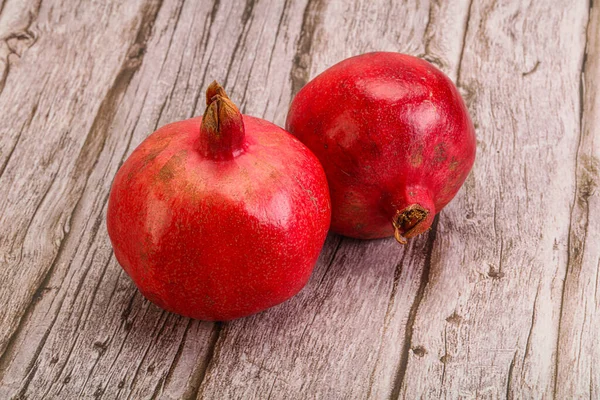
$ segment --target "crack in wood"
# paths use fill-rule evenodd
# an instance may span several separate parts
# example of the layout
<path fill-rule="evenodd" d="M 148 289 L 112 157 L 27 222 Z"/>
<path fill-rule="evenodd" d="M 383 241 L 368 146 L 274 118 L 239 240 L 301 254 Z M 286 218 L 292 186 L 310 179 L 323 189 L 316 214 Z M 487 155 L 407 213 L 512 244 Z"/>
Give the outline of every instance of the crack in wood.
<path fill-rule="evenodd" d="M 522 362 L 524 365 L 526 359 L 530 352 L 531 343 L 531 339 L 534 327 L 536 323 L 537 313 L 538 298 L 540 292 L 541 284 L 539 284 L 536 293 L 533 304 L 533 309 L 530 329 L 529 330 Z"/>
<path fill-rule="evenodd" d="M 338 242 L 333 252 L 329 262 L 319 282 L 317 287 L 320 287 L 325 279 L 333 264 L 336 258 L 338 252 L 344 241 L 344 237 L 340 236 L 337 236 L 338 240 Z"/>
<path fill-rule="evenodd" d="M 251 80 L 250 78 L 252 75 L 257 57 L 253 57 L 248 73 L 242 97 L 239 103 L 240 107 L 239 108 L 242 113 L 246 113 L 246 98 L 249 85 Z M 261 27 L 260 33 L 256 42 L 255 52 L 259 51 L 260 42 L 263 36 L 265 26 L 267 25 L 267 20 L 265 19 Z M 237 82 L 237 75 L 236 80 Z"/>
<path fill-rule="evenodd" d="M 594 295 L 594 301 L 595 311 L 597 308 L 599 303 L 598 299 L 599 291 L 598 292 L 600 277 L 600 259 L 598 259 L 598 263 L 597 263 L 595 280 Z"/>
<path fill-rule="evenodd" d="M 56 255 L 52 261 L 48 271 L 32 295 L 30 300 L 20 318 L 15 329 L 10 335 L 7 341 L 3 345 L 1 349 L 2 353 L 0 356 L 0 381 L 2 380 L 11 358 L 14 348 L 15 341 L 19 332 L 20 332 L 24 323 L 32 313 L 34 307 L 38 300 L 42 297 L 45 290 L 49 283 L 52 271 L 53 271 L 57 261 L 61 255 L 66 241 L 63 239 L 60 243 Z M 53 326 L 58 316 L 58 313 L 54 318 L 50 325 L 50 327 L 44 335 L 33 359 L 35 362 L 50 332 L 51 327 Z M 31 362 L 27 369 L 31 370 L 32 366 Z"/>
<path fill-rule="evenodd" d="M 163 72 L 166 63 L 169 58 L 170 53 L 176 29 L 180 19 L 183 7 L 183 3 L 179 3 L 179 6 L 176 12 L 175 21 L 173 27 L 173 31 L 169 39 L 169 41 L 158 75 L 161 76 Z M 159 126 L 163 112 L 166 106 L 171 100 L 175 89 L 175 85 L 172 86 L 169 96 L 163 101 L 158 113 L 154 127 L 153 131 L 157 130 Z M 184 53 L 182 52 L 175 82 L 178 79 L 182 63 L 184 57 Z"/>
<path fill-rule="evenodd" d="M 375 380 L 375 375 L 380 361 L 383 348 L 383 342 L 388 331 L 391 318 L 391 314 L 393 307 L 403 269 L 405 258 L 409 252 L 409 248 L 405 248 L 402 256 L 395 269 L 392 283 L 392 287 L 389 298 L 384 319 L 383 331 L 382 331 L 380 344 L 378 348 L 377 356 L 374 367 L 369 378 L 369 385 L 367 393 L 367 399 L 371 398 Z"/>
<path fill-rule="evenodd" d="M 188 332 L 191 325 L 194 320 L 190 318 L 187 318 L 187 324 L 179 344 L 175 355 L 168 368 L 166 373 L 163 387 L 169 383 L 172 378 L 175 368 L 181 357 L 183 352 L 184 345 L 187 339 Z M 158 396 L 158 393 L 155 395 Z M 162 394 L 162 388 L 161 391 Z M 185 317 L 180 317 L 183 318 Z"/>
<path fill-rule="evenodd" d="M 133 303 L 139 292 L 136 288 L 126 309 L 120 318 L 122 318 L 123 328 L 121 328 L 125 331 L 125 335 L 108 369 L 110 371 L 112 371 L 114 366 L 126 343 L 131 331 L 131 323 L 127 319 L 132 308 Z M 148 309 L 146 308 L 142 317 L 141 316 L 142 321 Z M 123 315 L 127 312 L 130 312 L 124 317 Z M 89 370 L 93 372 L 93 369 Z M 89 379 L 89 377 L 85 380 Z"/>
<path fill-rule="evenodd" d="M 224 322 L 215 322 L 213 330 L 208 346 L 207 356 L 201 359 L 194 375 L 191 380 L 190 389 L 182 397 L 182 399 L 190 400 L 201 399 L 203 394 L 203 384 L 213 364 L 214 360 L 218 359 L 219 349 L 218 343 L 221 342 L 225 339 L 225 334 L 224 330 L 226 326 Z"/>
<path fill-rule="evenodd" d="M 311 50 L 316 41 L 315 34 L 317 28 L 321 23 L 321 15 L 325 5 L 324 0 L 309 0 L 304 11 L 302 23 L 301 32 L 296 45 L 296 53 L 293 59 L 293 65 L 290 74 L 292 97 L 296 95 L 301 88 L 308 82 L 310 75 L 310 70 L 312 55 Z"/>
<path fill-rule="evenodd" d="M 255 1 L 257 0 L 247 0 L 241 17 L 241 21 L 242 29 L 240 33 L 234 46 L 230 60 L 228 65 L 226 74 L 224 78 L 223 87 L 227 88 L 232 67 L 239 49 L 242 42 L 245 44 L 249 28 L 249 24 L 248 22 L 252 20 L 254 11 Z"/>
<path fill-rule="evenodd" d="M 582 242 L 576 235 L 574 224 L 575 213 L 577 209 L 581 207 L 582 202 L 578 201 L 582 190 L 579 177 L 580 171 L 580 160 L 581 146 L 585 135 L 584 128 L 585 94 L 585 75 L 587 59 L 587 47 L 589 40 L 588 34 L 591 20 L 593 2 L 590 0 L 588 6 L 588 18 L 585 30 L 585 37 L 579 77 L 579 137 L 576 151 L 575 170 L 575 192 L 571 208 L 569 223 L 569 232 L 567 240 L 567 261 L 564 276 L 562 282 L 562 287 L 559 306 L 559 316 L 555 349 L 556 353 L 555 359 L 553 397 L 556 399 L 558 388 L 558 377 L 560 361 L 560 353 L 563 323 L 563 319 L 565 299 L 568 283 L 570 273 L 575 270 L 581 270 L 583 254 L 585 250 L 585 244 L 588 231 L 589 217 L 589 205 L 586 200 L 584 206 L 587 217 L 584 224 L 583 243 L 584 248 L 580 249 L 574 244 L 575 240 Z"/>
<path fill-rule="evenodd" d="M 513 399 L 512 388 L 512 383 L 514 367 L 517 354 L 518 350 L 516 350 L 509 366 L 508 371 L 505 397 L 507 400 L 509 399 Z"/>
<path fill-rule="evenodd" d="M 284 18 L 286 16 L 286 12 L 289 6 L 289 0 L 285 0 L 279 20 L 275 36 L 271 50 L 270 56 L 269 58 L 266 76 L 267 80 L 270 75 L 273 57 L 278 40 Z M 266 111 L 266 107 L 263 113 L 263 118 Z M 265 86 L 266 84 L 268 82 L 265 82 Z"/>
<path fill-rule="evenodd" d="M 199 42 L 204 44 L 204 48 L 202 53 L 204 60 L 204 56 L 207 52 L 208 46 L 212 33 L 212 28 L 216 18 L 220 5 L 220 0 L 215 0 L 212 7 L 210 15 L 210 24 L 205 24 L 206 28 L 203 30 L 203 34 L 202 38 Z M 205 86 L 207 86 L 206 77 L 209 69 L 207 66 L 204 70 L 201 80 L 201 87 L 197 88 L 196 93 L 191 110 L 189 117 L 190 118 L 196 115 L 199 100 L 205 98 Z M 213 45 L 207 59 L 207 65 L 209 64 L 212 57 L 214 51 L 215 45 Z"/>
<path fill-rule="evenodd" d="M 43 349 L 51 330 L 51 328 L 56 322 L 60 314 L 56 313 L 53 318 L 49 327 L 44 334 L 39 344 L 36 349 L 35 353 L 30 363 L 26 366 L 27 373 L 26 378 L 19 389 L 18 393 L 15 397 L 19 398 L 23 398 L 31 382 L 37 371 L 38 367 L 38 359 Z M 13 337 L 17 335 L 14 333 Z"/>
<path fill-rule="evenodd" d="M 130 390 L 133 386 L 133 383 L 136 382 L 136 377 L 137 377 L 146 358 L 150 350 L 154 345 L 153 341 L 159 338 L 165 327 L 167 321 L 172 314 L 164 310 L 161 310 L 161 315 L 159 321 L 162 319 L 158 331 L 154 330 L 151 335 L 153 339 L 152 341 L 148 341 L 148 343 L 145 349 L 141 358 L 138 363 L 130 383 Z M 127 395 L 127 400 L 130 399 L 134 392 L 132 391 Z"/>
<path fill-rule="evenodd" d="M 444 388 L 445 381 L 446 375 L 446 370 L 447 364 L 449 361 L 448 349 L 447 344 L 447 332 L 448 326 L 444 326 L 444 354 L 440 360 L 443 363 L 442 368 L 441 380 L 440 389 L 440 398 L 441 398 Z"/>
<path fill-rule="evenodd" d="M 437 234 L 437 228 L 440 216 L 436 216 L 432 225 L 428 238 L 426 258 L 421 277 L 420 284 L 411 307 L 406 325 L 405 335 L 398 370 L 394 384 L 391 399 L 399 399 L 401 391 L 408 365 L 408 358 L 410 350 L 412 347 L 412 335 L 417 313 L 421 302 L 424 296 L 425 290 L 429 282 L 432 259 L 433 249 Z"/>
<path fill-rule="evenodd" d="M 459 83 L 461 82 L 461 78 L 462 66 L 464 55 L 464 50 L 466 46 L 466 41 L 467 35 L 469 28 L 469 24 L 471 20 L 471 16 L 472 6 L 474 1 L 470 0 L 469 5 L 467 9 L 467 13 L 465 21 L 465 27 L 462 40 L 462 44 L 460 52 L 456 78 L 457 86 L 461 87 Z"/>
<path fill-rule="evenodd" d="M 528 71 L 522 73 L 523 78 L 524 77 L 532 74 L 537 71 L 538 68 L 541 63 L 539 60 L 538 60 L 533 67 L 533 68 Z"/>
<path fill-rule="evenodd" d="M 432 23 L 434 19 L 435 12 L 434 7 L 439 7 L 440 5 L 438 1 L 432 0 L 429 4 L 428 16 L 426 26 L 425 24 L 424 39 L 424 53 L 417 56 L 422 58 L 438 67 L 438 68 L 443 69 L 447 68 L 447 63 L 440 57 L 434 54 L 431 50 L 431 43 L 433 39 L 432 28 Z"/>
<path fill-rule="evenodd" d="M 98 292 L 101 285 L 103 281 L 109 266 L 114 257 L 114 253 L 111 253 L 104 264 L 101 274 L 92 292 L 91 298 L 89 302 L 89 306 L 84 318 L 83 317 L 84 327 L 87 326 L 87 322 L 88 322 L 92 307 L 95 301 Z"/>
<path fill-rule="evenodd" d="M 75 338 L 75 339 L 69 349 L 69 351 L 67 354 L 66 360 L 64 361 L 62 366 L 60 367 L 59 372 L 56 376 L 61 376 L 65 369 L 67 365 L 73 351 L 78 341 L 79 337 L 78 333 Z M 48 388 L 42 397 L 43 398 L 49 398 L 49 393 L 55 385 L 49 385 Z M 62 390 L 62 389 L 65 385 L 64 380 L 63 382 L 59 382 L 61 383 L 61 387 L 58 392 L 59 394 Z"/>
<path fill-rule="evenodd" d="M 268 394 L 267 399 L 268 400 L 270 400 L 272 396 L 272 394 L 275 384 L 277 380 L 277 374 L 274 379 Z"/>
<path fill-rule="evenodd" d="M 108 370 L 110 373 L 110 377 L 112 377 L 112 371 L 129 337 L 131 331 L 131 327 L 128 328 L 128 322 L 126 322 L 124 328 L 125 332 L 125 336 L 121 342 L 119 349 L 116 353 L 110 366 Z M 79 397 L 83 397 L 83 394 L 86 388 L 88 382 L 94 372 L 96 366 L 99 359 L 99 356 L 95 361 L 93 366 L 90 369 L 78 395 Z M 152 305 L 147 301 L 143 309 L 143 313 L 140 318 L 140 321 L 143 321 L 148 313 L 149 309 Z M 130 303 L 131 305 L 138 292 L 136 289 Z M 126 383 L 122 383 L 124 384 L 119 386 L 119 389 L 123 389 Z M 130 389 L 132 388 L 133 380 L 129 384 Z M 109 342 L 113 343 L 112 342 L 112 338 L 109 338 Z M 131 392 L 127 395 L 130 396 Z"/>
<path fill-rule="evenodd" d="M 336 258 L 336 256 L 344 240 L 343 237 L 338 236 L 338 242 L 335 248 L 322 276 L 317 285 L 317 290 L 321 286 L 327 276 L 330 269 Z M 305 326 L 300 336 L 299 343 L 302 343 L 305 335 L 309 328 L 313 325 L 318 313 L 318 310 L 322 307 L 322 302 L 315 311 L 310 323 Z"/>
<path fill-rule="evenodd" d="M 29 118 L 24 123 L 20 129 L 14 144 L 9 151 L 5 161 L 0 167 L 0 178 L 1 178 L 14 152 L 18 145 L 24 131 L 30 128 L 32 122 L 37 112 L 39 104 L 39 98 L 38 102 L 34 105 L 31 113 Z"/>

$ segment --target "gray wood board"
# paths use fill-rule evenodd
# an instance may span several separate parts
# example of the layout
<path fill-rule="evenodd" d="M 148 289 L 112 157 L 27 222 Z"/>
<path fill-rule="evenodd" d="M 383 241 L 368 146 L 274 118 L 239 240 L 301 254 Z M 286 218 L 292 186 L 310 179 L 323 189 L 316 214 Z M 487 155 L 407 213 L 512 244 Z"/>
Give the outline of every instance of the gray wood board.
<path fill-rule="evenodd" d="M 512 2 L 340 0 L 157 1 L 145 0 L 100 3 L 36 0 L 0 0 L 0 189 L 0 363 L 0 398 L 45 398 L 489 398 L 596 398 L 600 393 L 599 349 L 598 270 L 600 259 L 597 186 L 600 151 L 594 133 L 600 127 L 600 10 L 589 2 Z M 347 57 L 376 49 L 417 54 L 441 68 L 456 82 L 468 103 L 478 134 L 478 156 L 473 172 L 456 199 L 441 213 L 432 231 L 403 247 L 391 240 L 359 241 L 330 235 L 307 287 L 293 299 L 266 312 L 230 323 L 199 322 L 167 313 L 142 298 L 114 258 L 105 227 L 106 202 L 112 178 L 127 155 L 156 127 L 203 113 L 204 88 L 216 78 L 245 113 L 283 124 L 292 95 L 325 68 Z"/>

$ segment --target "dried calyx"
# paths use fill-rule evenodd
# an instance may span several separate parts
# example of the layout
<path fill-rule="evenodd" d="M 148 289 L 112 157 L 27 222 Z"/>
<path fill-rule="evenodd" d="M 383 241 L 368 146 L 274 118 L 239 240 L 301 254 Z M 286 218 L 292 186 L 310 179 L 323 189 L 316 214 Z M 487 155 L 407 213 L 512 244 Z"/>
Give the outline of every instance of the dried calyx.
<path fill-rule="evenodd" d="M 402 244 L 406 244 L 407 240 L 406 239 L 417 235 L 423 232 L 429 228 L 421 225 L 426 221 L 430 212 L 418 204 L 413 204 L 400 211 L 398 211 L 392 222 L 394 227 L 394 235 L 397 241 Z"/>
<path fill-rule="evenodd" d="M 204 113 L 200 130 L 200 134 L 199 149 L 202 154 L 215 160 L 230 159 L 239 154 L 243 149 L 245 136 L 242 115 L 236 105 L 230 100 L 222 86 L 221 86 L 214 80 L 207 89 L 206 94 L 206 101 L 207 107 Z"/>

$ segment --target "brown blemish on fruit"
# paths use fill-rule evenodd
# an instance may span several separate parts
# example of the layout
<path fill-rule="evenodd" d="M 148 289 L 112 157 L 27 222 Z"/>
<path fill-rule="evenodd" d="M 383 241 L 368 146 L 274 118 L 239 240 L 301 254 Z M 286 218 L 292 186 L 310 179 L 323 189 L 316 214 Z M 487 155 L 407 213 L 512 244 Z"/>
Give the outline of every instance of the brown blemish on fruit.
<path fill-rule="evenodd" d="M 141 162 L 138 160 L 136 167 L 130 170 L 127 176 L 127 182 L 129 183 L 135 175 L 135 174 L 144 169 L 158 157 L 168 146 L 172 138 L 164 137 L 157 140 L 156 143 L 153 143 L 154 147 L 144 156 L 141 158 Z"/>
<path fill-rule="evenodd" d="M 422 152 L 423 154 L 423 145 L 419 145 L 415 150 L 412 155 L 410 160 L 411 164 L 415 167 L 419 167 L 421 165 L 423 161 L 423 157 Z"/>
<path fill-rule="evenodd" d="M 159 171 L 157 178 L 163 182 L 167 182 L 174 178 L 178 171 L 182 169 L 182 165 L 186 157 L 187 153 L 184 149 L 171 157 Z"/>
<path fill-rule="evenodd" d="M 161 181 L 165 182 L 171 180 L 175 175 L 173 168 L 174 167 L 170 164 L 168 163 L 160 169 L 158 173 L 158 177 Z"/>
<path fill-rule="evenodd" d="M 165 148 L 160 148 L 162 149 L 155 149 L 150 152 L 143 157 L 144 165 L 144 166 L 155 159 L 164 149 Z"/>
<path fill-rule="evenodd" d="M 423 160 L 422 154 L 420 153 L 416 154 L 411 157 L 411 163 L 414 167 L 418 167 L 422 164 Z"/>
<path fill-rule="evenodd" d="M 435 146 L 434 151 L 434 159 L 433 161 L 438 164 L 441 163 L 447 159 L 446 148 L 444 144 L 440 143 Z"/>
<path fill-rule="evenodd" d="M 158 138 L 152 142 L 153 148 L 143 157 L 144 165 L 145 166 L 150 162 L 154 160 L 157 156 L 167 148 L 171 141 L 171 137 L 165 136 Z"/>

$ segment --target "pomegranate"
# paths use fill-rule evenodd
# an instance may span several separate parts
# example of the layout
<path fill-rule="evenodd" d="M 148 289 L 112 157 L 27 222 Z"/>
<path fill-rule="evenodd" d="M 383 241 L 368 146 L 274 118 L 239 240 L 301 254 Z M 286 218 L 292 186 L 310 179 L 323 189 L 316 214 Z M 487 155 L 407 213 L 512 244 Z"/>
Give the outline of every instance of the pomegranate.
<path fill-rule="evenodd" d="M 207 107 L 203 116 L 166 125 L 152 134 L 137 147 L 118 171 L 111 189 L 107 215 L 108 232 L 118 261 L 145 297 L 166 310 L 202 320 L 229 320 L 255 313 L 280 303 L 296 294 L 307 282 L 323 244 L 330 224 L 330 203 L 326 177 L 318 160 L 302 143 L 279 127 L 260 119 L 241 114 L 217 83 L 213 82 L 206 91 Z"/>
<path fill-rule="evenodd" d="M 346 59 L 323 72 L 301 89 L 292 102 L 286 122 L 287 130 L 309 147 L 321 161 L 328 179 L 332 205 L 332 230 L 343 235 L 364 239 L 379 238 L 394 235 L 399 242 L 406 243 L 406 239 L 425 232 L 431 225 L 435 216 L 455 195 L 465 180 L 474 162 L 476 149 L 475 132 L 464 103 L 455 86 L 444 74 L 426 61 L 404 54 L 385 52 L 375 52 Z"/>

